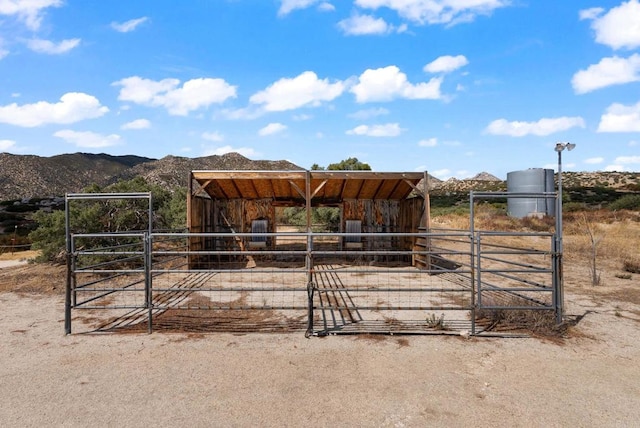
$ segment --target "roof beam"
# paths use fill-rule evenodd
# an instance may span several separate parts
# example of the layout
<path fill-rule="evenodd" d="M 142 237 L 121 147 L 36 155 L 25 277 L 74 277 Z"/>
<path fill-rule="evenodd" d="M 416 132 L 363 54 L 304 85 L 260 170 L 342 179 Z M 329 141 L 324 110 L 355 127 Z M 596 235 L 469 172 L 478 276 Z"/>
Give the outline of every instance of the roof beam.
<path fill-rule="evenodd" d="M 305 201 L 307 199 L 306 196 L 305 192 L 298 186 L 297 187 L 296 183 L 290 180 L 289 181 L 290 185 L 296 190 Z"/>
<path fill-rule="evenodd" d="M 327 184 L 328 180 L 324 180 L 313 192 L 311 195 L 312 200 L 322 188 Z"/>
<path fill-rule="evenodd" d="M 423 189 L 421 189 L 408 180 L 404 180 L 407 184 L 415 190 L 418 194 L 424 198 L 425 196 Z"/>

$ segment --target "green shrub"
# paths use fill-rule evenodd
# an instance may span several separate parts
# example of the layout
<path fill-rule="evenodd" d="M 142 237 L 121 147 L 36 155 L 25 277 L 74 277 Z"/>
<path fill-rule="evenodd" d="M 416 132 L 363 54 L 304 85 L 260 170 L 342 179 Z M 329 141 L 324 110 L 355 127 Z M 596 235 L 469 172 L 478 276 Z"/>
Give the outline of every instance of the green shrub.
<path fill-rule="evenodd" d="M 147 199 L 112 199 L 110 200 L 76 200 L 71 202 L 69 207 L 72 232 L 77 233 L 123 232 L 146 230 L 149 224 Z M 158 186 L 148 184 L 143 178 L 138 177 L 131 180 L 119 182 L 101 189 L 98 185 L 93 185 L 85 189 L 85 193 L 130 193 L 151 192 L 153 197 L 153 214 L 152 225 L 153 229 L 171 229 L 184 228 L 186 224 L 186 190 L 182 189 L 173 192 Z M 63 262 L 66 231 L 64 211 L 56 211 L 49 213 L 40 210 L 32 217 L 39 226 L 29 234 L 34 249 L 42 250 L 40 261 Z M 112 240 L 106 245 L 125 244 L 132 240 L 124 237 L 115 242 Z M 100 245 L 97 239 L 93 244 Z"/>
<path fill-rule="evenodd" d="M 608 208 L 611 210 L 621 210 L 625 209 L 628 210 L 640 210 L 640 194 L 631 194 L 629 195 L 625 195 L 609 204 Z"/>

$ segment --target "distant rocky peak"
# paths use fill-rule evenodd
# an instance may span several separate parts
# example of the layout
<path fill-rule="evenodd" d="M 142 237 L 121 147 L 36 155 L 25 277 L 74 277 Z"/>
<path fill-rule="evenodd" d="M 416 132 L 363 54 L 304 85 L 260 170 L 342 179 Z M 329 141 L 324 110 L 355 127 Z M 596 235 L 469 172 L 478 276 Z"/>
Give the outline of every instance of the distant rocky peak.
<path fill-rule="evenodd" d="M 486 172 L 480 172 L 473 177 L 468 180 L 483 181 L 498 181 L 496 182 L 502 181 L 502 180 L 491 174 Z"/>

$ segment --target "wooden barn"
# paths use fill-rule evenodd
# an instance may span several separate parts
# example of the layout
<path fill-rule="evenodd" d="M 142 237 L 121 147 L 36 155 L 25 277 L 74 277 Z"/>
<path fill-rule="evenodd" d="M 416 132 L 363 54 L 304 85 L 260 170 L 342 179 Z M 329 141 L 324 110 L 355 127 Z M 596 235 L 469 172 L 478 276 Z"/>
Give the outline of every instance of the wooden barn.
<path fill-rule="evenodd" d="M 402 173 L 361 171 L 309 171 L 301 170 L 279 171 L 231 171 L 208 170 L 204 171 L 192 171 L 190 175 L 187 208 L 187 225 L 190 233 L 240 234 L 241 238 L 236 240 L 241 251 L 256 249 L 275 250 L 279 241 L 270 235 L 254 240 L 245 234 L 258 233 L 277 233 L 277 212 L 279 208 L 292 207 L 304 208 L 306 213 L 306 232 L 312 232 L 311 209 L 318 207 L 334 207 L 340 211 L 339 233 L 380 234 L 380 239 L 359 239 L 354 235 L 346 236 L 339 243 L 339 250 L 352 248 L 373 251 L 379 246 L 385 249 L 410 250 L 417 244 L 415 237 L 395 236 L 391 239 L 383 239 L 385 233 L 415 233 L 427 230 L 429 226 L 429 202 L 427 173 L 406 172 Z M 189 250 L 194 252 L 216 250 L 217 240 L 203 235 L 189 238 Z M 193 257 L 190 261 L 191 268 L 196 268 L 201 258 Z"/>

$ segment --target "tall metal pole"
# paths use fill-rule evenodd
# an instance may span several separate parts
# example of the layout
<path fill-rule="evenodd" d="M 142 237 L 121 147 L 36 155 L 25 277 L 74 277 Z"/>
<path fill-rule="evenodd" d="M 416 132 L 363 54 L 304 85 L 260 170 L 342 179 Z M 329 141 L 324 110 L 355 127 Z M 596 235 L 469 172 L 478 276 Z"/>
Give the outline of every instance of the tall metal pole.
<path fill-rule="evenodd" d="M 561 324 L 563 317 L 563 305 L 564 301 L 563 290 L 563 230 L 562 217 L 563 213 L 562 196 L 562 156 L 561 156 L 564 146 L 560 147 L 556 146 L 556 150 L 558 154 L 558 191 L 556 203 L 556 253 L 557 251 L 556 260 L 557 290 L 556 291 L 556 323 Z"/>
<path fill-rule="evenodd" d="M 557 323 L 561 323 L 563 316 L 564 295 L 563 278 L 563 229 L 562 218 L 563 214 L 562 189 L 562 159 L 561 154 L 566 148 L 569 152 L 574 149 L 576 145 L 568 142 L 557 142 L 554 150 L 558 153 L 558 192 L 556 202 L 556 273 L 555 278 L 556 288 L 555 299 Z"/>

